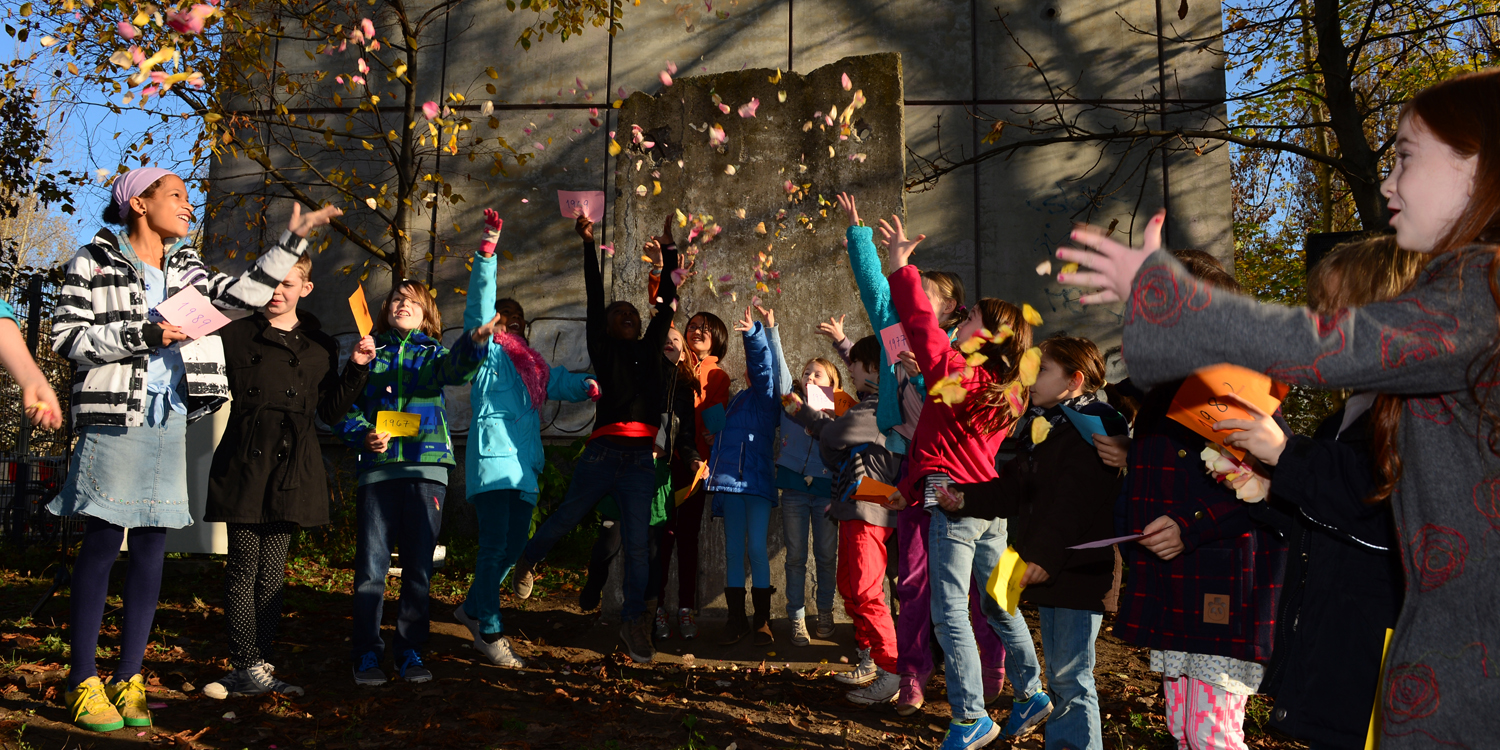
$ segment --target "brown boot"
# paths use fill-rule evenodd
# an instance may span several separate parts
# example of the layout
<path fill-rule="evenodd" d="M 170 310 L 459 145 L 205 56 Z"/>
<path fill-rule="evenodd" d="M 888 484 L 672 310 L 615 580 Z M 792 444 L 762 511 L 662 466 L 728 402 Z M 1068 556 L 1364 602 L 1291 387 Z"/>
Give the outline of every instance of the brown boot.
<path fill-rule="evenodd" d="M 765 588 L 751 588 L 751 595 L 754 611 L 752 628 L 754 635 L 753 643 L 757 646 L 768 646 L 774 644 L 774 637 L 769 626 L 771 596 L 775 591 L 774 586 Z"/>
<path fill-rule="evenodd" d="M 723 633 L 719 640 L 719 645 L 733 645 L 743 639 L 751 630 L 750 623 L 746 616 L 745 607 L 745 598 L 746 590 L 742 587 L 733 588 L 725 587 L 724 592 L 729 614 Z"/>

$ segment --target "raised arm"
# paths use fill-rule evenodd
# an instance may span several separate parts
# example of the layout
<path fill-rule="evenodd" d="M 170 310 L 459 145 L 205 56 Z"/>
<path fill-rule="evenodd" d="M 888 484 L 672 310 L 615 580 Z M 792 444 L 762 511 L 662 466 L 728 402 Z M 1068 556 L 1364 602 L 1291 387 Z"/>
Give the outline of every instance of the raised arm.
<path fill-rule="evenodd" d="M 585 372 L 581 373 L 572 372 L 561 366 L 551 368 L 547 389 L 547 399 L 575 403 L 591 399 L 589 384 L 596 381 L 593 375 Z M 535 405 L 539 410 L 541 405 Z"/>
<path fill-rule="evenodd" d="M 605 298 L 601 262 L 595 247 L 594 228 L 586 216 L 579 216 L 575 227 L 582 240 L 584 273 L 586 296 L 586 343 L 592 362 L 599 363 L 606 362 L 608 345 L 607 321 L 605 317 Z"/>
<path fill-rule="evenodd" d="M 173 254 L 185 253 L 181 260 L 174 261 L 185 269 L 185 281 L 194 285 L 231 319 L 248 316 L 269 302 L 274 291 L 306 250 L 308 234 L 315 229 L 330 224 L 333 219 L 344 214 L 340 208 L 330 205 L 304 213 L 300 202 L 293 202 L 288 228 L 272 248 L 260 256 L 252 267 L 238 276 L 212 272 L 204 265 L 200 256 L 190 248 L 180 248 Z"/>
<path fill-rule="evenodd" d="M 485 324 L 494 313 L 497 291 L 497 275 L 498 261 L 494 249 L 503 221 L 492 209 L 485 209 L 486 233 L 483 242 L 472 258 L 470 278 L 466 298 L 464 321 L 464 330 L 472 330 Z"/>
<path fill-rule="evenodd" d="M 1215 289 L 1191 276 L 1170 254 L 1159 251 L 1150 256 L 1136 277 L 1126 309 L 1123 348 L 1133 378 L 1147 384 L 1162 383 L 1208 365 L 1227 362 L 1265 373 L 1285 382 L 1325 389 L 1345 388 L 1403 394 L 1430 394 L 1466 390 L 1469 367 L 1497 336 L 1489 287 L 1490 252 L 1479 247 L 1434 258 L 1409 292 L 1391 300 L 1319 316 L 1308 309 L 1259 303 L 1247 297 Z"/>
<path fill-rule="evenodd" d="M 650 300 L 656 311 L 646 328 L 643 340 L 652 346 L 659 352 L 664 345 L 675 314 L 673 304 L 676 298 L 676 286 L 672 278 L 672 272 L 678 267 L 679 256 L 668 225 L 666 236 L 659 238 L 664 266 L 654 295 Z"/>
<path fill-rule="evenodd" d="M 743 337 L 749 381 L 748 388 L 761 398 L 770 399 L 777 398 L 774 368 L 774 359 L 765 329 L 761 322 L 755 320 L 748 330 L 743 330 Z"/>
<path fill-rule="evenodd" d="M 881 260 L 873 239 L 873 228 L 856 224 L 848 227 L 846 234 L 848 255 L 862 302 L 875 334 L 899 322 L 897 311 L 892 303 L 890 286 L 884 274 Z M 885 356 L 881 362 L 881 375 L 878 388 L 880 397 L 877 407 L 877 421 L 882 432 L 903 423 L 897 393 L 896 370 L 891 364 L 899 353 L 886 353 L 882 350 Z"/>
<path fill-rule="evenodd" d="M 792 375 L 786 362 L 780 339 L 779 326 L 775 326 L 768 323 L 766 330 L 768 343 L 772 360 L 772 371 L 776 374 L 775 393 L 777 397 L 784 396 L 792 391 L 793 382 Z"/>
<path fill-rule="evenodd" d="M 939 327 L 937 318 L 921 286 L 920 273 L 915 266 L 905 265 L 892 272 L 889 279 L 894 302 L 913 352 L 924 377 L 935 382 L 953 372 L 963 370 L 963 357 L 951 345 L 948 335 Z"/>

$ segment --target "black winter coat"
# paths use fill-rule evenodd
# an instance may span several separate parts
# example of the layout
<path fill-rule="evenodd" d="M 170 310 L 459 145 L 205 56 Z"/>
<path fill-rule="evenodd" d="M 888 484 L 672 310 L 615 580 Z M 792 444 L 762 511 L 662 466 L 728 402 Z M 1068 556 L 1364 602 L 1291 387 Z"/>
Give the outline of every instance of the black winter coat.
<path fill-rule="evenodd" d="M 1343 410 L 1323 421 L 1313 438 L 1291 435 L 1271 478 L 1271 498 L 1291 506 L 1295 524 L 1289 531 L 1289 552 L 1273 655 L 1260 691 L 1274 698 L 1271 726 L 1298 739 L 1331 748 L 1363 748 L 1377 689 L 1386 628 L 1393 628 L 1403 600 L 1403 576 L 1389 503 L 1371 505 L 1363 502 L 1376 485 L 1369 441 L 1369 412 L 1360 416 L 1339 436 Z"/>
<path fill-rule="evenodd" d="M 583 242 L 587 306 L 586 342 L 593 369 L 603 394 L 595 407 L 594 430 L 621 423 L 659 424 L 660 416 L 672 407 L 664 404 L 668 381 L 674 367 L 661 353 L 674 315 L 672 305 L 677 291 L 671 275 L 678 266 L 678 254 L 674 245 L 662 247 L 664 265 L 657 294 L 656 313 L 645 325 L 645 332 L 641 339 L 626 341 L 609 336 L 601 262 L 593 242 Z"/>
<path fill-rule="evenodd" d="M 1112 547 L 1073 551 L 1066 548 L 1114 536 L 1114 509 L 1121 483 L 1120 471 L 1104 464 L 1095 448 L 1064 415 L 1059 405 L 1047 410 L 1032 409 L 1032 419 L 1047 419 L 1052 425 L 1047 437 L 1039 445 L 1031 442 L 1030 420 L 1022 420 L 1018 454 L 1003 466 L 999 479 L 976 485 L 962 485 L 966 506 L 955 514 L 980 518 L 1007 517 L 1009 541 L 1023 560 L 1039 565 L 1050 575 L 1048 581 L 1025 588 L 1022 599 L 1040 606 L 1103 612 L 1114 582 L 1115 555 Z M 1083 413 L 1100 417 L 1110 435 L 1123 434 L 1127 425 L 1113 408 L 1096 400 L 1084 403 L 1070 402 L 1070 406 Z"/>
<path fill-rule="evenodd" d="M 211 463 L 206 521 L 240 523 L 294 522 L 307 528 L 328 523 L 329 489 L 313 417 L 330 424 L 339 421 L 365 386 L 368 368 L 349 362 L 340 374 L 337 341 L 321 331 L 319 321 L 308 312 L 298 312 L 300 325 L 291 331 L 278 331 L 262 313 L 230 323 L 219 331 L 226 355 L 231 401 L 229 422 Z"/>

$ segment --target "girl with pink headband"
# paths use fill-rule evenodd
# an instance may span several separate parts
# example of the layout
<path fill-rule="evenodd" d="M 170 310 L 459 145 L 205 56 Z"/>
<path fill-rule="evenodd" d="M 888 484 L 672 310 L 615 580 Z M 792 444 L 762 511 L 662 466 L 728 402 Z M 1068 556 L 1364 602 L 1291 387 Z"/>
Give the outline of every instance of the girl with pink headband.
<path fill-rule="evenodd" d="M 79 431 L 66 483 L 48 509 L 57 516 L 86 516 L 87 528 L 73 571 L 71 602 L 71 664 L 67 698 L 75 725 L 94 732 L 151 724 L 141 667 L 159 595 L 166 529 L 190 526 L 186 472 L 185 425 L 219 408 L 228 392 L 222 343 L 212 335 L 191 341 L 182 329 L 165 321 L 153 308 L 191 285 L 231 319 L 246 316 L 263 306 L 306 249 L 306 234 L 343 213 L 332 205 L 306 214 L 295 204 L 286 234 L 238 277 L 213 272 L 186 242 L 195 215 L 186 184 L 165 168 L 141 168 L 117 177 L 103 220 L 125 231 L 102 230 L 67 263 L 61 297 L 53 319 L 53 349 L 77 364 L 70 409 Z M 130 553 L 124 588 L 119 661 L 106 687 L 97 676 L 95 658 L 110 572 L 128 529 Z"/>

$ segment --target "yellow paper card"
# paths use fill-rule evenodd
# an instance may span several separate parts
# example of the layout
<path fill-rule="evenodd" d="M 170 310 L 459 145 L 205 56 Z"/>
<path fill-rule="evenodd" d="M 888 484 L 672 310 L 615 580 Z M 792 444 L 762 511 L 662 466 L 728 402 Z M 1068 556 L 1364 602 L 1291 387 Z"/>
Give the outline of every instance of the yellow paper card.
<path fill-rule="evenodd" d="M 987 593 L 1009 614 L 1014 615 L 1017 611 L 1021 593 L 1023 589 L 1022 582 L 1027 565 L 1020 557 L 1013 547 L 1007 547 L 999 562 L 990 575 L 986 588 Z"/>
<path fill-rule="evenodd" d="M 1381 685 L 1377 690 L 1364 750 L 1378 750 L 1380 743 L 1382 718 L 1381 713 L 1381 701 L 1385 686 Z M 1388 628 L 1385 632 L 1384 645 L 1380 670 L 1378 674 L 1383 676 L 1390 645 L 1394 630 Z"/>
<path fill-rule="evenodd" d="M 420 423 L 420 415 L 396 411 L 379 411 L 377 414 L 376 431 L 386 433 L 394 437 L 404 437 L 415 436 L 419 433 Z"/>

